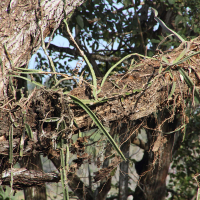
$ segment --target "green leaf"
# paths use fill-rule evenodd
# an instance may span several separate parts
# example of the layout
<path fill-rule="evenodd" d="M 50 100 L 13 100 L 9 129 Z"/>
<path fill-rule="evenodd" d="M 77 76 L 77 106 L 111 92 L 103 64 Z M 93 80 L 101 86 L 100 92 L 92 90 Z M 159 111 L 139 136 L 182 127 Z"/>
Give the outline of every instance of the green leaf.
<path fill-rule="evenodd" d="M 165 23 L 159 18 L 157 17 L 158 13 L 156 9 L 152 8 L 150 9 L 153 11 L 154 15 L 154 19 L 158 22 L 161 27 L 162 25 L 163 30 L 169 33 L 174 35 L 176 38 L 182 42 L 186 42 L 185 41 L 181 36 L 171 29 L 167 27 Z"/>
<path fill-rule="evenodd" d="M 151 39 L 151 42 L 154 43 L 160 43 L 160 40 L 156 39 Z"/>
<path fill-rule="evenodd" d="M 68 188 L 67 181 L 67 174 L 65 168 L 66 164 L 65 166 L 65 157 L 63 148 L 60 149 L 61 163 L 61 171 L 60 169 L 61 173 L 61 181 L 62 185 L 63 193 L 64 200 L 69 200 Z"/>
<path fill-rule="evenodd" d="M 166 63 L 168 64 L 169 62 L 165 56 L 162 56 L 162 60 Z"/>
<path fill-rule="evenodd" d="M 20 157 L 23 157 L 24 141 L 25 139 L 25 129 L 24 127 L 23 132 L 21 136 L 20 143 Z"/>
<path fill-rule="evenodd" d="M 173 131 L 167 132 L 163 132 L 164 136 L 165 134 L 168 135 L 166 134 L 171 134 L 181 130 L 182 129 L 187 125 L 185 124 L 183 124 L 183 125 L 179 127 Z"/>
<path fill-rule="evenodd" d="M 103 33 L 103 37 L 107 42 L 109 39 L 109 31 L 107 30 L 106 29 Z"/>
<path fill-rule="evenodd" d="M 109 75 L 114 69 L 116 67 L 125 60 L 131 57 L 132 56 L 137 55 L 144 58 L 149 58 L 150 59 L 157 60 L 157 59 L 145 56 L 142 55 L 137 53 L 132 53 L 134 54 L 130 54 L 126 56 L 119 61 L 109 69 L 103 78 L 102 82 L 101 83 L 101 88 L 102 88 L 104 83 Z M 98 94 L 101 90 L 101 89 L 96 93 Z"/>
<path fill-rule="evenodd" d="M 78 24 L 81 28 L 84 28 L 84 22 L 82 17 L 80 16 L 82 15 L 78 15 L 76 18 L 76 20 Z"/>
<path fill-rule="evenodd" d="M 192 82 L 190 78 L 181 67 L 178 66 L 178 70 L 182 76 L 183 76 L 185 81 L 189 88 L 193 91 L 194 89 L 194 100 L 198 103 L 200 103 L 200 97 L 198 91 L 195 86 L 193 82 Z"/>
<path fill-rule="evenodd" d="M 175 19 L 175 25 L 177 26 L 180 21 L 182 20 L 183 16 L 179 15 L 177 15 Z"/>
<path fill-rule="evenodd" d="M 99 48 L 99 44 L 96 40 L 92 45 L 92 50 L 93 52 Z"/>
<path fill-rule="evenodd" d="M 33 133 L 30 126 L 27 124 L 25 124 L 26 131 L 28 135 L 28 137 L 32 139 L 33 137 Z"/>
<path fill-rule="evenodd" d="M 185 49 L 184 47 L 184 49 L 179 55 L 172 63 L 174 64 L 172 65 L 176 65 L 176 63 L 178 63 L 186 54 L 188 50 L 187 46 Z M 187 45 L 188 45 L 188 44 L 187 43 Z"/>
<path fill-rule="evenodd" d="M 83 56 L 85 61 L 89 67 L 92 77 L 93 83 L 93 95 L 96 100 L 97 98 L 97 81 L 95 73 L 93 68 L 91 64 L 86 56 L 83 51 L 81 51 L 78 45 L 75 41 L 69 29 L 67 21 L 65 19 L 63 20 L 66 26 L 67 31 L 69 35 L 73 38 L 73 41 L 77 47 L 80 51 L 81 55 Z"/>
<path fill-rule="evenodd" d="M 135 89 L 131 92 L 136 93 L 140 93 L 138 92 L 142 91 L 142 88 L 138 88 L 140 89 Z"/>
<path fill-rule="evenodd" d="M 25 124 L 26 131 L 30 139 L 31 138 L 32 140 L 33 136 L 33 133 L 29 125 L 27 124 Z"/>
<path fill-rule="evenodd" d="M 197 195 L 197 200 L 200 200 L 200 188 L 198 188 Z"/>
<path fill-rule="evenodd" d="M 130 1 L 128 0 L 123 0 L 123 3 L 126 8 L 130 3 Z"/>
<path fill-rule="evenodd" d="M 60 118 L 58 117 L 54 117 L 50 118 L 47 118 L 42 121 L 46 122 L 56 122 L 60 120 Z"/>
<path fill-rule="evenodd" d="M 9 132 L 9 163 L 11 163 L 12 165 L 13 161 L 13 124 L 11 124 Z"/>
<path fill-rule="evenodd" d="M 42 87 L 44 86 L 40 83 L 27 78 L 22 76 L 14 75 L 9 75 L 7 76 L 14 77 L 15 77 L 23 79 L 32 83 L 40 87 Z"/>
<path fill-rule="evenodd" d="M 176 82 L 173 82 L 173 83 L 170 94 L 169 93 L 168 99 L 170 99 L 174 93 L 176 88 Z"/>
<path fill-rule="evenodd" d="M 21 71 L 26 71 L 28 73 L 41 73 L 45 71 L 41 70 L 32 69 L 22 68 L 15 68 L 15 71 L 17 73 L 24 73 Z M 16 70 L 21 70 L 19 72 L 17 71 Z"/>
<path fill-rule="evenodd" d="M 104 134 L 108 139 L 113 146 L 114 148 L 123 159 L 125 162 L 126 160 L 126 158 L 125 157 L 113 139 L 110 135 L 106 130 L 104 126 L 101 123 L 94 113 L 90 110 L 90 108 L 86 105 L 79 99 L 74 96 L 70 95 L 69 95 L 73 101 L 83 108 L 88 114 L 92 119 L 98 127 Z"/>
<path fill-rule="evenodd" d="M 110 175 L 111 177 L 115 175 L 117 168 L 115 168 L 111 171 Z"/>
<path fill-rule="evenodd" d="M 176 0 L 168 0 L 169 4 L 174 4 Z"/>
<path fill-rule="evenodd" d="M 177 62 L 176 63 L 177 66 L 179 64 L 182 63 L 190 58 L 195 55 L 199 54 L 200 52 L 200 51 L 196 51 L 198 52 L 195 52 L 187 56 L 181 60 Z"/>
<path fill-rule="evenodd" d="M 162 71 L 162 67 L 163 68 L 161 63 L 159 69 L 159 75 Z"/>

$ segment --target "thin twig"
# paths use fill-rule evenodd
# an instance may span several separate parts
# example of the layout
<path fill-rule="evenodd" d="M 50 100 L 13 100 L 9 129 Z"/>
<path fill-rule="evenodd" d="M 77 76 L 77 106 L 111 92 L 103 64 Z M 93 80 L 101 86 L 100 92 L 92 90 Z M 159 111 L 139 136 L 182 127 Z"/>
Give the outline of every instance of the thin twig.
<path fill-rule="evenodd" d="M 167 38 L 173 36 L 173 34 L 169 34 L 171 35 L 166 36 L 158 45 L 156 49 L 157 52 L 159 50 L 159 46 L 163 43 L 164 43 Z"/>
<path fill-rule="evenodd" d="M 41 41 L 43 50 L 49 61 L 50 65 L 51 71 L 55 73 L 55 72 L 56 72 L 54 64 L 51 58 L 48 54 L 46 50 L 44 41 L 43 34 L 42 25 L 39 25 L 41 33 Z M 57 78 L 56 73 L 54 76 L 54 80 L 56 84 L 57 81 Z"/>
<path fill-rule="evenodd" d="M 63 18 L 62 15 L 59 20 L 55 26 L 51 35 L 49 38 L 48 45 L 47 43 L 46 49 L 48 49 L 51 41 L 52 41 L 52 40 L 55 30 L 57 30 L 58 26 L 59 28 L 60 23 Z"/>
<path fill-rule="evenodd" d="M 84 53 L 80 48 L 74 39 L 70 31 L 67 21 L 64 18 L 64 22 L 66 26 L 67 31 L 70 36 L 71 41 L 72 40 L 79 51 L 82 57 L 83 57 L 89 68 L 92 76 L 93 83 L 92 88 L 93 86 L 93 95 L 96 100 L 97 98 L 97 81 L 95 73 L 93 68 L 88 59 Z"/>
<path fill-rule="evenodd" d="M 147 56 L 147 49 L 144 42 L 143 34 L 140 22 L 137 12 L 136 7 L 134 3 L 134 2 L 133 0 L 134 9 L 138 24 L 140 32 L 141 39 L 144 52 L 144 55 Z"/>

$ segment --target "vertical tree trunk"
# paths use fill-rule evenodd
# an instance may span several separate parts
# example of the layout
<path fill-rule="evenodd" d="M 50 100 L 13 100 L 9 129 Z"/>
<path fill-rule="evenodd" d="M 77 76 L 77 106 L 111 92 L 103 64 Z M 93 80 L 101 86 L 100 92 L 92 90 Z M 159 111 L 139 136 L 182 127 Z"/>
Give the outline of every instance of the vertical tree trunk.
<path fill-rule="evenodd" d="M 100 186 L 97 188 L 94 195 L 95 195 L 94 199 L 97 200 L 106 200 L 107 195 L 111 188 L 111 183 L 112 177 L 106 177 L 102 180 L 101 181 Z M 112 148 L 112 144 L 111 146 L 110 142 L 107 142 L 106 149 L 104 155 L 104 159 L 105 159 L 103 163 L 103 167 L 101 168 L 107 168 L 109 165 L 109 159 L 110 161 L 109 157 L 111 154 Z M 114 123 L 111 125 L 110 134 L 112 137 L 114 136 L 116 132 L 114 131 L 116 131 L 115 127 L 116 129 L 116 124 Z"/>
<path fill-rule="evenodd" d="M 106 177 L 102 180 L 101 181 L 100 185 L 96 190 L 94 196 L 95 196 L 94 199 L 97 200 L 106 200 L 107 195 L 111 188 L 111 177 Z M 112 148 L 110 143 L 108 142 L 106 147 L 107 147 L 104 156 L 105 154 L 105 157 L 109 156 L 111 152 L 111 148 Z M 109 165 L 109 158 L 106 158 L 104 161 L 102 169 L 103 168 L 107 168 Z"/>
<path fill-rule="evenodd" d="M 45 200 L 47 199 L 46 192 L 46 188 L 45 184 L 41 186 L 31 187 L 29 187 L 24 189 L 24 194 L 25 200 Z M 21 167 L 25 167 L 29 170 L 36 170 L 40 171 L 44 168 L 42 168 L 42 164 L 41 159 L 39 154 L 36 154 L 36 155 L 28 157 L 23 158 L 23 159 L 20 163 Z"/>
<path fill-rule="evenodd" d="M 119 187 L 119 200 L 126 200 L 128 195 L 128 177 L 129 160 L 128 161 L 129 157 L 130 139 L 128 139 L 129 134 L 130 132 L 128 130 L 128 124 L 126 123 L 122 123 L 119 131 L 120 137 L 121 150 L 124 155 L 127 159 L 126 163 L 125 161 L 124 161 L 120 163 Z"/>
<path fill-rule="evenodd" d="M 178 119 L 174 118 L 172 122 L 166 121 L 159 130 L 158 127 L 162 124 L 163 120 L 169 117 L 169 114 L 166 110 L 159 113 L 157 119 L 153 118 L 149 118 L 147 124 L 150 129 L 145 130 L 147 131 L 148 142 L 149 146 L 149 150 L 144 152 L 144 156 L 140 162 L 136 163 L 136 169 L 137 173 L 141 176 L 139 183 L 135 191 L 134 199 L 141 200 L 156 200 L 154 199 L 164 200 L 166 196 L 166 179 L 168 172 L 169 167 L 171 162 L 173 150 L 175 145 L 180 145 L 180 143 L 175 144 L 174 138 L 179 132 L 168 134 L 162 134 L 168 132 L 173 131 L 179 126 L 182 119 L 182 116 Z"/>

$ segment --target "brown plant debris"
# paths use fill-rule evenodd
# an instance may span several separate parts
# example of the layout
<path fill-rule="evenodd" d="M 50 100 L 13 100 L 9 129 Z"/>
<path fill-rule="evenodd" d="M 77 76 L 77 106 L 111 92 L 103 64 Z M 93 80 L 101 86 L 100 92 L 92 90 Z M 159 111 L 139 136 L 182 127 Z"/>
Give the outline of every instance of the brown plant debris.
<path fill-rule="evenodd" d="M 92 88 L 90 82 L 83 81 L 81 85 L 73 90 L 68 94 L 64 94 L 62 88 L 56 91 L 50 89 L 42 88 L 36 90 L 26 98 L 22 97 L 18 102 L 12 96 L 5 99 L 0 96 L 0 153 L 3 164 L 1 170 L 2 171 L 10 167 L 8 160 L 9 145 L 8 144 L 10 127 L 13 127 L 13 147 L 14 163 L 19 159 L 20 145 L 23 141 L 23 156 L 27 156 L 37 153 L 42 153 L 52 159 L 55 157 L 50 154 L 56 150 L 56 144 L 58 138 L 66 139 L 69 142 L 74 134 L 88 130 L 95 125 L 86 111 L 76 104 L 70 99 L 70 95 L 76 96 L 84 102 L 98 118 L 103 125 L 110 127 L 115 122 L 120 122 L 124 120 L 131 121 L 142 120 L 155 113 L 164 109 L 169 110 L 170 114 L 169 121 L 174 119 L 175 114 L 182 114 L 185 108 L 184 100 L 189 98 L 194 99 L 194 90 L 190 89 L 178 71 L 178 67 L 183 69 L 195 86 L 198 91 L 200 87 L 200 66 L 199 68 L 200 59 L 199 54 L 192 55 L 200 50 L 200 36 L 189 43 L 189 47 L 182 58 L 183 61 L 177 64 L 173 64 L 177 57 L 185 50 L 185 46 L 183 45 L 176 49 L 165 52 L 152 58 L 143 59 L 131 66 L 129 71 L 123 74 L 118 74 L 108 77 L 102 88 L 99 87 L 102 80 L 98 80 L 98 89 L 101 89 L 96 102 L 92 95 Z M 88 142 L 88 138 L 78 138 L 78 140 L 71 145 L 70 153 L 77 154 L 77 159 L 73 160 L 78 168 L 85 160 L 91 160 L 90 155 L 85 152 L 85 147 Z M 115 163 L 106 168 L 96 172 L 95 182 L 110 174 L 117 164 Z M 166 146 L 164 138 L 159 135 L 152 146 L 154 152 L 158 152 L 162 149 L 162 145 Z M 27 126 L 32 131 L 33 139 L 28 136 Z M 159 128 L 166 119 L 158 123 Z M 24 140 L 21 139 L 23 132 L 25 136 Z M 174 107 L 170 112 L 170 107 Z M 186 59 L 190 54 L 192 56 Z"/>
<path fill-rule="evenodd" d="M 117 157 L 115 157 L 110 165 L 106 168 L 100 169 L 99 171 L 95 172 L 94 173 L 95 176 L 92 178 L 94 178 L 94 182 L 97 182 L 103 179 L 104 178 L 106 178 L 112 175 L 111 174 L 114 170 L 115 172 L 115 170 L 120 162 L 122 162 L 120 161 L 122 160 Z"/>

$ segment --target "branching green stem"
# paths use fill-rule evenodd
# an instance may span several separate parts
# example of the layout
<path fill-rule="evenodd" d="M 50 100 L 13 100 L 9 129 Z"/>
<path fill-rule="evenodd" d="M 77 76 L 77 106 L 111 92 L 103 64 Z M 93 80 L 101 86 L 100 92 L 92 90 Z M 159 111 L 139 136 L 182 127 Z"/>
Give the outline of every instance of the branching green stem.
<path fill-rule="evenodd" d="M 71 39 L 74 43 L 77 48 L 80 52 L 81 56 L 82 56 L 89 67 L 92 77 L 93 85 L 93 94 L 95 99 L 97 99 L 97 81 L 95 73 L 93 68 L 88 59 L 84 53 L 80 48 L 74 39 L 69 29 L 67 21 L 64 19 L 64 22 L 66 26 L 67 31 L 70 36 Z"/>

